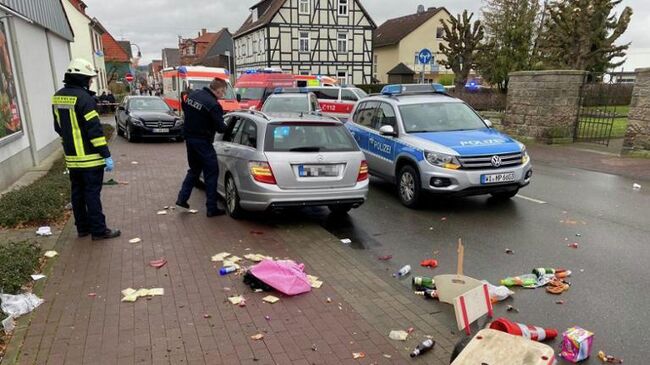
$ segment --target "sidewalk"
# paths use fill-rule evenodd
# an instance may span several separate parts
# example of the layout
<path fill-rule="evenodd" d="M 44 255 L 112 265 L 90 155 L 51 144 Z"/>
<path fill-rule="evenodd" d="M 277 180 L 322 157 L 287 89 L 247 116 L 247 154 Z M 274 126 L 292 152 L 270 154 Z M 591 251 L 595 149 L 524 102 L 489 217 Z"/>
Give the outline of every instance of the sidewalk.
<path fill-rule="evenodd" d="M 391 278 L 390 274 L 319 227 L 309 225 L 293 228 L 266 225 L 262 220 L 236 221 L 228 217 L 205 218 L 204 193 L 195 191 L 189 203 L 200 212 L 196 215 L 174 211 L 165 216 L 155 214 L 164 207 L 173 204 L 186 168 L 184 144 L 170 142 L 130 144 L 117 137 L 111 145 L 117 171 L 105 177 L 128 181 L 128 185 L 105 186 L 103 194 L 104 209 L 109 225 L 122 229 L 123 237 L 101 243 L 93 242 L 88 238 L 78 239 L 70 221 L 56 247 L 60 254 L 42 294 L 45 303 L 31 314 L 31 323 L 26 330 L 24 343 L 11 342 L 8 353 L 18 354 L 17 364 L 160 364 L 402 364 L 406 363 L 447 364 L 455 339 L 448 326 L 441 325 L 432 316 L 438 305 L 415 296 Z M 209 257 L 223 251 L 243 257 L 246 253 L 258 253 L 305 262 L 307 273 L 320 277 L 324 282 L 323 288 L 295 297 L 277 296 L 282 299 L 276 304 L 264 304 L 261 299 L 270 293 L 253 293 L 237 275 L 220 277 Z M 165 295 L 130 303 L 120 303 L 122 289 L 163 287 Z M 413 360 L 407 355 L 428 334 L 437 342 L 434 352 Z M 415 328 L 407 342 L 388 340 L 389 330 Z M 243 293 L 247 307 L 232 306 L 226 297 Z M 167 258 L 167 265 L 158 270 L 148 266 L 149 260 Z M 353 360 L 353 352 L 365 352 L 365 358 Z M 256 342 L 249 337 L 260 332 L 265 338 Z M 128 240 L 140 236 L 142 243 L 132 245 Z"/>

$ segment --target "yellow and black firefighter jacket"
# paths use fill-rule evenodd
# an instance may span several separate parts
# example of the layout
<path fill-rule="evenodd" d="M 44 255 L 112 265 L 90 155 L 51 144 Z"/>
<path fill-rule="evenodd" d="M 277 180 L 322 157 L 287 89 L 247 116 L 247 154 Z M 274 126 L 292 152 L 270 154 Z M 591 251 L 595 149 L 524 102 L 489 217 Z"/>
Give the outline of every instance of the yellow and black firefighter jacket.
<path fill-rule="evenodd" d="M 66 166 L 70 169 L 84 169 L 103 168 L 105 164 L 105 159 L 111 156 L 100 122 L 99 115 L 96 109 L 96 102 L 90 91 L 82 87 L 71 85 L 67 85 L 56 92 L 52 99 L 52 105 L 54 117 L 54 128 L 61 137 L 65 155 Z"/>

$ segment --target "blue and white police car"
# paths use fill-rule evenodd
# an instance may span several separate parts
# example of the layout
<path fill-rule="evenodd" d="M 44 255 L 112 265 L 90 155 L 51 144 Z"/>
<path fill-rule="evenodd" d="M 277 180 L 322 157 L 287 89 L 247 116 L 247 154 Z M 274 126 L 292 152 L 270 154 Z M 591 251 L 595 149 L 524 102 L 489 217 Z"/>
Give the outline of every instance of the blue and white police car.
<path fill-rule="evenodd" d="M 489 194 L 499 199 L 508 199 L 516 195 L 520 189 L 530 183 L 532 168 L 525 145 L 494 129 L 488 120 L 484 120 L 467 104 L 446 94 L 443 86 L 439 84 L 399 84 L 385 86 L 381 94 L 362 99 L 353 110 L 352 117 L 346 125 L 365 154 L 371 175 L 397 183 L 400 199 L 405 206 L 414 208 L 422 202 L 423 192 L 459 196 Z"/>

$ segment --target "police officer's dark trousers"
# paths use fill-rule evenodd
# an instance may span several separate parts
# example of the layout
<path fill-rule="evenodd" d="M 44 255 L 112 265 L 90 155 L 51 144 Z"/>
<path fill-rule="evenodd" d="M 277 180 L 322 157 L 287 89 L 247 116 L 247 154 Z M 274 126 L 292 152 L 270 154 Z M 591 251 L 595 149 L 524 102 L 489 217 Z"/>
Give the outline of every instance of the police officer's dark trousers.
<path fill-rule="evenodd" d="M 190 197 L 192 190 L 198 181 L 202 171 L 206 187 L 206 196 L 207 200 L 206 205 L 208 213 L 218 210 L 217 201 L 217 182 L 219 173 L 217 155 L 211 142 L 207 139 L 191 138 L 186 138 L 187 153 L 188 159 L 189 169 L 185 178 L 178 196 L 178 201 L 183 202 L 187 202 Z"/>
<path fill-rule="evenodd" d="M 104 169 L 103 168 L 85 169 L 70 169 L 71 193 L 72 206 L 78 233 L 90 233 L 97 236 L 105 234 L 106 229 L 105 217 L 102 211 L 102 206 L 100 196 L 102 188 L 104 173 Z"/>

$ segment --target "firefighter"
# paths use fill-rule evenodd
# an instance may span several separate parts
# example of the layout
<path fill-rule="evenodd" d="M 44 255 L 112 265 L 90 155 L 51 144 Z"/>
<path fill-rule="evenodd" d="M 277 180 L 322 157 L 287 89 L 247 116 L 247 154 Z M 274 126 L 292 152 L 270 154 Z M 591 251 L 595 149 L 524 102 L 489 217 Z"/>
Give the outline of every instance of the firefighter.
<path fill-rule="evenodd" d="M 183 183 L 177 199 L 176 205 L 185 209 L 189 209 L 188 200 L 194 187 L 198 182 L 201 171 L 205 180 L 207 216 L 212 217 L 224 214 L 224 210 L 218 208 L 217 198 L 218 163 L 213 144 L 216 132 L 223 133 L 226 128 L 223 117 L 223 110 L 218 100 L 224 97 L 227 85 L 224 80 L 215 77 L 208 87 L 193 91 L 187 95 L 182 104 L 185 121 L 184 126 L 184 136 L 186 141 L 189 169 Z"/>
<path fill-rule="evenodd" d="M 92 236 L 92 240 L 99 240 L 112 238 L 120 236 L 120 231 L 107 228 L 102 210 L 100 195 L 103 183 L 104 170 L 112 171 L 114 166 L 101 125 L 93 92 L 89 90 L 92 80 L 97 74 L 92 63 L 82 59 L 73 59 L 69 65 L 64 77 L 64 87 L 55 93 L 52 99 L 52 103 L 54 118 L 54 128 L 61 137 L 67 166 L 71 182 L 71 199 L 78 237 Z"/>

